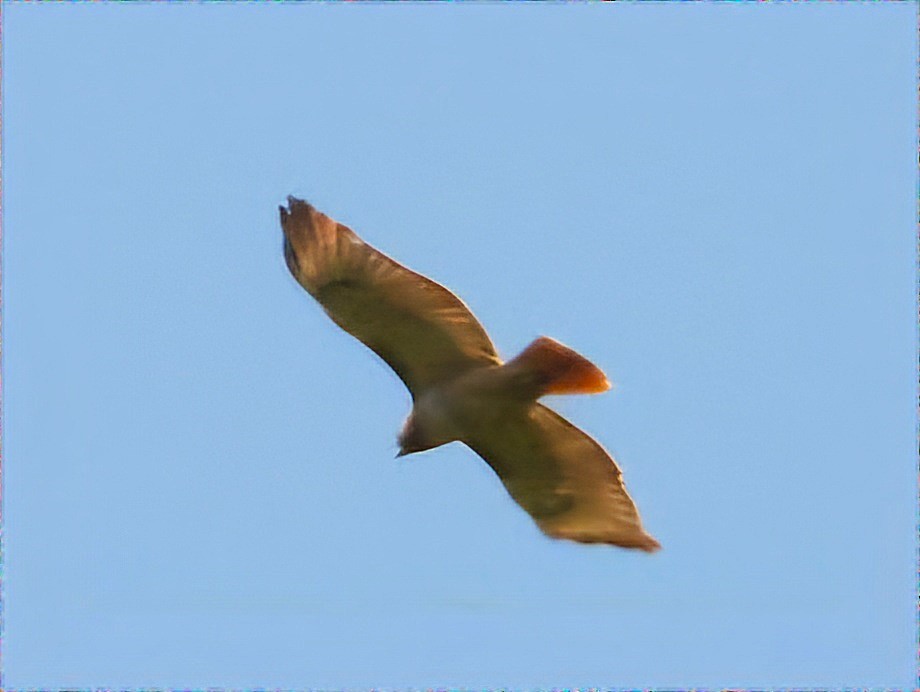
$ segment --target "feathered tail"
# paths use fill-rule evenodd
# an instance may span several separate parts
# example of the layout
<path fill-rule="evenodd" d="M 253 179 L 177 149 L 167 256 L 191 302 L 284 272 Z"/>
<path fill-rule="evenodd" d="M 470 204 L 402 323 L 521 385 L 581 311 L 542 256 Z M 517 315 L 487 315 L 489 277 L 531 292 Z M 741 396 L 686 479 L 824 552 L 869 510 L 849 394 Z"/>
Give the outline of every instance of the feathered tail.
<path fill-rule="evenodd" d="M 596 366 L 578 353 L 549 337 L 540 337 L 534 341 L 519 355 L 504 365 L 515 386 L 525 396 L 536 398 L 548 394 L 564 394 L 597 393 L 607 391 L 611 385 L 604 373 Z"/>

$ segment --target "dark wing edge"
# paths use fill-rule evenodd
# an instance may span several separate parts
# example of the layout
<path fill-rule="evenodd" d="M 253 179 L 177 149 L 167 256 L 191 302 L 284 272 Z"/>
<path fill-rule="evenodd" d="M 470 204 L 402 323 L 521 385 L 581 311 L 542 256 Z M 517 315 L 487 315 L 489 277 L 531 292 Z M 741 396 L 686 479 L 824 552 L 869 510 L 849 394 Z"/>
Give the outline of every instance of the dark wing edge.
<path fill-rule="evenodd" d="M 475 367 L 498 365 L 502 362 L 485 330 L 465 304 L 447 288 L 403 266 L 363 241 L 352 230 L 323 214 L 305 202 L 289 196 L 288 208 L 280 207 L 281 223 L 285 238 L 285 258 L 292 275 L 321 305 L 335 323 L 368 346 L 389 365 L 404 382 L 414 397 L 431 385 Z"/>
<path fill-rule="evenodd" d="M 600 543 L 655 552 L 661 545 L 644 530 L 635 504 L 623 484 L 621 472 L 611 455 L 594 439 L 552 410 L 536 403 L 524 415 L 513 417 L 491 431 L 476 431 L 475 439 L 463 440 L 496 471 L 511 496 L 532 518 L 541 530 L 550 537 L 585 543 Z"/>

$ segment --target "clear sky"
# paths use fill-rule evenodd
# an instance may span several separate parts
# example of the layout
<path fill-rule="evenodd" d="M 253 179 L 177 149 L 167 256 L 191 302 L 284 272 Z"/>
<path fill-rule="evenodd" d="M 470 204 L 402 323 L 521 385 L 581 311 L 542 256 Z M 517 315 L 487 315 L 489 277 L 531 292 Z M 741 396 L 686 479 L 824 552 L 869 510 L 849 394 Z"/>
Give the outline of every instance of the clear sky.
<path fill-rule="evenodd" d="M 3 5 L 4 687 L 626 687 L 915 686 L 915 4 L 821 4 L 53 5 Z M 381 361 L 331 322 L 284 268 L 277 207 L 289 193 L 305 197 L 399 260 L 451 287 L 472 307 L 506 358 L 543 333 L 565 342 L 600 365 L 617 385 L 611 393 L 549 402 L 615 453 L 649 530 L 664 546 L 656 555 L 549 541 L 512 501 L 486 465 L 460 444 L 396 461 L 395 436 L 410 404 L 406 390 Z"/>

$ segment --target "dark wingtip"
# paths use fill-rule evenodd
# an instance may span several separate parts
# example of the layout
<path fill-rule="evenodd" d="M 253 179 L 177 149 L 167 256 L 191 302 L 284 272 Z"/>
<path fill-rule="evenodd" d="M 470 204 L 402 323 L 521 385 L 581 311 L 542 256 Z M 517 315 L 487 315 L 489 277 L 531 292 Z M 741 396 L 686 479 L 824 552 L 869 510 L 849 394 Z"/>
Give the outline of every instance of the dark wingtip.
<path fill-rule="evenodd" d="M 636 549 L 648 553 L 655 553 L 661 549 L 661 544 L 653 537 L 647 533 L 643 532 L 641 536 L 631 536 L 625 539 L 619 538 L 612 539 L 606 538 L 599 541 L 605 543 L 629 549 Z"/>
<path fill-rule="evenodd" d="M 290 195 L 287 198 L 287 208 L 283 205 L 279 206 L 280 216 L 282 222 L 286 221 L 289 217 L 308 212 L 312 209 L 312 206 L 306 201 Z"/>
<path fill-rule="evenodd" d="M 637 546 L 642 550 L 648 553 L 653 553 L 659 551 L 661 548 L 661 544 L 655 539 L 651 536 L 646 533 L 644 539 L 641 544 Z"/>

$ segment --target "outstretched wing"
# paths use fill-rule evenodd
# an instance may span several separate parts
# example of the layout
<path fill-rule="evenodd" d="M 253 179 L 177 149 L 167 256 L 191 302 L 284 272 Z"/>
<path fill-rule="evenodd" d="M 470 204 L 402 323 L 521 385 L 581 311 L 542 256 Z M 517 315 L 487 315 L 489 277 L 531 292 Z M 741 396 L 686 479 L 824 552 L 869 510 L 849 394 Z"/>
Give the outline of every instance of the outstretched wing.
<path fill-rule="evenodd" d="M 661 545 L 644 531 L 635 505 L 624 487 L 620 470 L 611 456 L 591 437 L 545 406 L 536 404 L 531 407 L 506 414 L 494 425 L 482 426 L 465 442 L 493 468 L 514 500 L 529 513 L 542 531 L 549 536 L 587 543 L 605 543 L 653 552 Z"/>
<path fill-rule="evenodd" d="M 444 287 L 406 268 L 364 242 L 350 229 L 323 214 L 304 201 L 288 197 L 289 209 L 280 208 L 286 262 L 293 276 L 322 306 L 333 321 L 373 350 L 390 365 L 415 397 L 428 386 L 474 367 L 498 365 L 501 361 L 485 330 L 462 301 Z"/>

